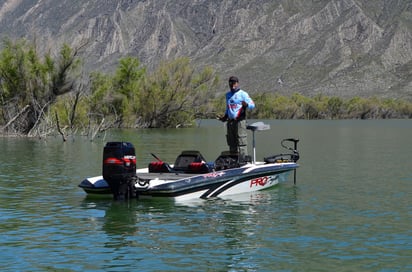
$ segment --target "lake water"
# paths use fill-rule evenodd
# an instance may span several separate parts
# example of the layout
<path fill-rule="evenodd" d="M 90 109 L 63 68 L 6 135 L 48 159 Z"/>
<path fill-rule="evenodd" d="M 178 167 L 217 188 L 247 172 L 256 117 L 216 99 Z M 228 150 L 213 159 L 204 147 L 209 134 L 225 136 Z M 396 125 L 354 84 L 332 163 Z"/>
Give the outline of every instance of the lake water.
<path fill-rule="evenodd" d="M 135 145 L 138 166 L 144 166 L 153 159 L 150 152 L 171 163 L 182 149 L 197 149 L 209 160 L 214 160 L 221 151 L 227 149 L 224 138 L 225 129 L 222 123 L 212 120 L 201 121 L 199 128 L 156 130 L 134 130 L 112 131 L 92 142 L 82 137 L 71 138 L 65 143 L 59 137 L 46 139 L 0 138 L 0 271 L 286 271 L 412 271 L 412 120 L 286 121 L 264 121 L 271 125 L 271 130 L 256 133 L 258 158 L 283 152 L 280 143 L 281 138 L 296 137 L 300 139 L 299 147 L 301 157 L 296 186 L 292 180 L 268 191 L 236 196 L 231 199 L 213 199 L 191 203 L 175 203 L 169 200 L 145 200 L 122 202 L 90 198 L 77 186 L 84 177 L 100 175 L 103 146 L 108 141 L 130 141 Z"/>

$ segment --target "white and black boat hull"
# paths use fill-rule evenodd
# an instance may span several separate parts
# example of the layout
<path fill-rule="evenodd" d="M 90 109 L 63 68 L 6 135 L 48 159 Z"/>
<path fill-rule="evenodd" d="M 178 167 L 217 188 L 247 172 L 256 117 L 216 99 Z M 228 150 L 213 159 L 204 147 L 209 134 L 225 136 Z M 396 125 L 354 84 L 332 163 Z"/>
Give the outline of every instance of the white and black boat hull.
<path fill-rule="evenodd" d="M 155 197 L 163 197 L 179 199 L 192 199 L 199 198 L 204 199 L 214 197 L 219 197 L 262 190 L 270 188 L 287 179 L 288 175 L 298 167 L 298 164 L 292 162 L 290 163 L 268 164 L 255 165 L 249 164 L 239 168 L 230 169 L 200 174 L 170 173 L 140 173 L 137 170 L 137 181 L 134 185 L 134 189 L 138 198 Z M 104 179 L 102 175 L 97 177 L 89 178 L 82 181 L 79 186 L 90 195 L 111 195 L 112 193 L 109 185 Z"/>

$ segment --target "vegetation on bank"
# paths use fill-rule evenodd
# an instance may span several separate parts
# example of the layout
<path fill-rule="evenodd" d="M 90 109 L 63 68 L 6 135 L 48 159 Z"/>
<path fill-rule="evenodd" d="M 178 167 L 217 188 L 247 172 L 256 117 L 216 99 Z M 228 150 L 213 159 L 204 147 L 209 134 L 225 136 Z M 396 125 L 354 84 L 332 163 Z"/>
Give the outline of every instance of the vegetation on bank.
<path fill-rule="evenodd" d="M 88 75 L 82 74 L 79 53 L 80 48 L 74 49 L 66 45 L 62 46 L 57 56 L 47 53 L 41 56 L 34 45 L 23 40 L 15 42 L 5 39 L 0 55 L 0 134 L 9 135 L 43 136 L 57 132 L 65 139 L 68 134 L 80 133 L 93 138 L 99 133 L 111 128 L 151 128 L 189 126 L 198 118 L 212 118 L 224 112 L 224 90 L 216 90 L 219 80 L 212 68 L 207 67 L 199 71 L 192 67 L 188 58 L 182 58 L 162 63 L 152 72 L 148 72 L 146 68 L 142 67 L 138 59 L 131 57 L 121 58 L 113 75 L 100 72 L 93 72 Z M 314 97 L 306 97 L 297 93 L 287 96 L 269 92 L 251 94 L 258 107 L 248 116 L 255 119 L 333 119 L 354 118 L 361 119 L 384 118 L 412 118 L 412 102 L 393 99 L 366 98 L 356 97 L 346 100 L 341 98 L 318 95 Z"/>
<path fill-rule="evenodd" d="M 397 119 L 412 118 L 412 103 L 407 101 L 390 98 L 382 99 L 376 97 L 366 98 L 362 98 L 357 96 L 349 99 L 345 99 L 338 97 L 329 97 L 321 95 L 317 95 L 313 97 L 306 97 L 297 93 L 295 93 L 290 96 L 283 96 L 275 94 L 259 94 L 255 95 L 254 100 L 259 106 L 255 112 L 255 118 L 262 119 Z"/>

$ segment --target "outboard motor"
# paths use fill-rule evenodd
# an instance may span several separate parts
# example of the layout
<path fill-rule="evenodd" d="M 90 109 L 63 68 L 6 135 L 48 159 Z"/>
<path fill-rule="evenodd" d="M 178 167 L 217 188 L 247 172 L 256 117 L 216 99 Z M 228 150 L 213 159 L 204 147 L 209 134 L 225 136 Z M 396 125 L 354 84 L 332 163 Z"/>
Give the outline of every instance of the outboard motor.
<path fill-rule="evenodd" d="M 131 143 L 125 142 L 107 142 L 104 148 L 103 157 L 103 177 L 109 184 L 115 200 L 122 199 L 128 199 L 136 196 L 133 186 L 136 179 L 136 160 L 134 147 Z"/>

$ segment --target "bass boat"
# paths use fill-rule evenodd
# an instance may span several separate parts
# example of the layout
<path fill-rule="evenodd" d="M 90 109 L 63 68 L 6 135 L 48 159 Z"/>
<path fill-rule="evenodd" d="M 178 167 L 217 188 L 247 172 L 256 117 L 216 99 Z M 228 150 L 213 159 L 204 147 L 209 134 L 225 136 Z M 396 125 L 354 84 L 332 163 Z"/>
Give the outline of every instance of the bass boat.
<path fill-rule="evenodd" d="M 155 197 L 162 197 L 173 198 L 177 200 L 198 199 L 204 199 L 214 197 L 219 197 L 268 189 L 287 179 L 288 175 L 293 171 L 295 184 L 296 182 L 296 171 L 298 167 L 299 153 L 297 149 L 298 139 L 290 138 L 281 140 L 281 146 L 289 150 L 289 152 L 265 157 L 262 161 L 256 162 L 255 131 L 266 130 L 271 128 L 262 122 L 257 122 L 246 127 L 253 133 L 253 158 L 247 156 L 243 157 L 226 151 L 222 152 L 215 161 L 207 162 L 199 151 L 189 150 L 183 151 L 177 157 L 174 164 L 169 164 L 159 159 L 156 155 L 152 154 L 156 161 L 150 162 L 147 168 L 136 169 L 135 147 L 129 142 L 106 142 L 103 153 L 103 175 L 84 179 L 79 185 L 88 195 L 113 195 L 114 200 L 121 199 Z"/>

